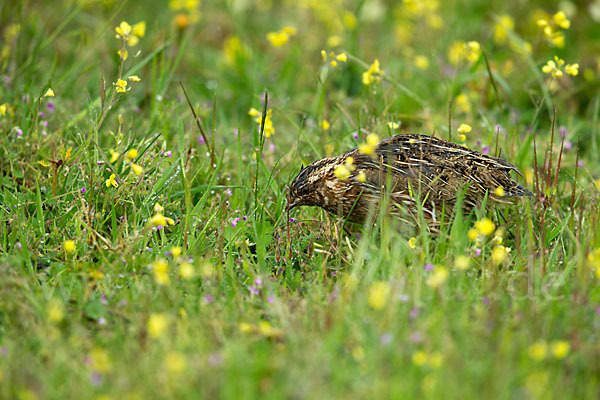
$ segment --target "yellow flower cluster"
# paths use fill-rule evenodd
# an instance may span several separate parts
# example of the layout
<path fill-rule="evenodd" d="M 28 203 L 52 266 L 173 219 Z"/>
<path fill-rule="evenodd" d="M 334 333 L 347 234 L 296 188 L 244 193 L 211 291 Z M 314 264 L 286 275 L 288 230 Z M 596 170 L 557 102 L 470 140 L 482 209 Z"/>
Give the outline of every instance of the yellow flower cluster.
<path fill-rule="evenodd" d="M 175 223 L 173 219 L 168 217 L 164 217 L 163 215 L 164 207 L 162 207 L 158 202 L 154 205 L 154 209 L 155 215 L 151 217 L 149 221 L 152 226 L 157 227 L 159 226 L 174 225 Z"/>
<path fill-rule="evenodd" d="M 470 125 L 462 123 L 457 130 L 458 134 L 459 133 L 458 137 L 460 141 L 465 142 L 466 140 L 467 139 L 465 134 L 471 132 L 472 128 Z"/>
<path fill-rule="evenodd" d="M 341 62 L 346 63 L 348 59 L 347 55 L 343 52 L 336 55 L 335 53 L 331 52 L 330 51 L 329 56 L 325 50 L 321 50 L 321 57 L 322 55 L 323 62 L 327 62 L 328 58 L 331 58 L 330 65 L 335 68 L 338 64 L 338 62 Z"/>
<path fill-rule="evenodd" d="M 249 48 L 243 44 L 238 36 L 229 36 L 224 42 L 223 49 L 223 53 L 226 64 L 233 65 L 242 60 L 250 58 L 252 54 Z"/>
<path fill-rule="evenodd" d="M 531 345 L 528 349 L 528 353 L 531 358 L 536 361 L 540 361 L 546 358 L 549 352 L 557 359 L 563 359 L 569 354 L 570 350 L 570 342 L 563 340 L 557 340 L 552 342 L 549 347 L 545 341 L 541 340 Z"/>
<path fill-rule="evenodd" d="M 444 25 L 444 20 L 438 12 L 439 6 L 439 0 L 403 0 L 401 11 L 403 11 L 411 17 L 419 17 L 425 18 L 425 21 L 428 26 L 433 29 L 441 29 Z"/>
<path fill-rule="evenodd" d="M 429 354 L 423 351 L 418 351 L 412 354 L 412 360 L 413 364 L 420 367 L 427 366 L 431 368 L 436 369 L 440 368 L 443 362 L 443 358 L 442 354 L 438 352 L 434 352 Z"/>
<path fill-rule="evenodd" d="M 247 334 L 254 333 L 258 333 L 268 338 L 279 338 L 283 337 L 283 331 L 280 329 L 272 326 L 269 322 L 265 321 L 260 321 L 257 325 L 244 322 L 241 322 L 238 327 L 241 333 Z"/>
<path fill-rule="evenodd" d="M 541 18 L 537 20 L 537 24 L 543 31 L 544 35 L 552 45 L 561 48 L 565 46 L 565 40 L 563 32 L 559 30 L 562 29 L 566 30 L 570 28 L 570 21 L 566 15 L 563 11 L 559 11 L 553 15 L 552 18 Z"/>
<path fill-rule="evenodd" d="M 125 93 L 131 89 L 130 85 L 129 87 L 127 81 L 119 78 L 117 81 L 113 83 L 118 93 Z M 137 75 L 133 75 L 128 77 L 128 80 L 132 82 L 140 82 L 141 80 Z"/>
<path fill-rule="evenodd" d="M 378 59 L 375 59 L 373 63 L 372 63 L 367 71 L 363 73 L 362 77 L 362 81 L 364 85 L 369 85 L 373 83 L 380 83 L 381 79 L 386 73 L 380 69 L 380 63 Z"/>
<path fill-rule="evenodd" d="M 578 75 L 579 69 L 579 64 L 567 64 L 566 66 L 564 60 L 559 58 L 555 55 L 554 60 L 548 60 L 546 64 L 542 67 L 542 71 L 547 74 L 551 74 L 553 78 L 559 78 L 563 76 L 563 65 L 564 67 L 564 73 L 574 76 Z"/>
<path fill-rule="evenodd" d="M 149 336 L 153 339 L 157 339 L 163 336 L 168 326 L 168 320 L 166 314 L 158 314 L 154 313 L 149 316 L 147 323 L 147 331 Z"/>
<path fill-rule="evenodd" d="M 169 0 L 169 8 L 174 11 L 180 11 L 174 18 L 174 23 L 177 28 L 182 29 L 188 26 L 190 22 L 195 23 L 199 21 L 201 16 L 200 9 L 200 0 Z"/>
<path fill-rule="evenodd" d="M 146 24 L 144 21 L 137 23 L 132 27 L 130 24 L 123 20 L 115 29 L 116 33 L 115 38 L 122 40 L 130 47 L 134 46 L 138 44 L 140 38 L 145 36 L 146 28 Z M 121 52 L 120 55 L 124 61 L 127 57 L 127 50 Z"/>
<path fill-rule="evenodd" d="M 282 29 L 278 31 L 268 33 L 267 38 L 273 47 L 280 47 L 284 45 L 289 41 L 290 37 L 295 35 L 297 32 L 296 28 L 287 26 Z"/>
<path fill-rule="evenodd" d="M 265 120 L 264 129 L 264 133 L 267 138 L 274 134 L 275 130 L 273 126 L 272 117 L 272 109 L 269 108 L 267 111 Z M 261 112 L 254 108 L 251 108 L 248 113 L 250 116 L 255 117 L 255 121 L 260 129 L 262 122 L 262 116 Z"/>
<path fill-rule="evenodd" d="M 367 134 L 366 143 L 359 144 L 359 152 L 363 154 L 368 155 L 370 156 L 374 154 L 377 147 L 377 145 L 379 141 L 378 135 L 372 133 L 368 135 Z"/>
<path fill-rule="evenodd" d="M 498 20 L 494 27 L 494 31 L 493 38 L 496 44 L 502 45 L 506 43 L 508 36 L 508 31 L 512 31 L 514 28 L 514 19 L 510 15 L 505 14 L 498 16 Z"/>
<path fill-rule="evenodd" d="M 595 270 L 596 277 L 600 280 L 600 247 L 599 247 L 587 255 L 587 260 L 589 267 Z"/>
<path fill-rule="evenodd" d="M 339 179 L 343 181 L 347 180 L 350 177 L 351 173 L 357 168 L 353 165 L 353 161 L 354 161 L 352 157 L 347 157 L 344 163 L 337 166 L 334 171 L 334 175 Z"/>
<path fill-rule="evenodd" d="M 470 41 L 466 43 L 462 41 L 454 41 L 449 49 L 447 57 L 450 64 L 456 66 L 465 59 L 472 63 L 476 62 L 479 58 L 481 54 L 481 46 L 479 42 L 475 41 Z"/>

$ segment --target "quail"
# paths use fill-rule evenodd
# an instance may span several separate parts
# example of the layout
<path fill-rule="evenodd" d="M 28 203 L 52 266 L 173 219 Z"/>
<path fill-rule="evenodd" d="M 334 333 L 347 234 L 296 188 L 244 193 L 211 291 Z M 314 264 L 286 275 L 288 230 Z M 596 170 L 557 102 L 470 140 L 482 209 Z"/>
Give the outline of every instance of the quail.
<path fill-rule="evenodd" d="M 398 134 L 384 139 L 375 145 L 369 153 L 358 147 L 338 156 L 318 160 L 303 168 L 293 180 L 288 190 L 288 208 L 292 209 L 298 206 L 317 206 L 353 222 L 365 223 L 369 212 L 377 211 L 383 195 L 389 194 L 391 206 L 388 211 L 402 220 L 406 214 L 416 218 L 420 204 L 429 226 L 437 224 L 442 212 L 449 214 L 454 208 L 458 198 L 462 196 L 462 210 L 466 213 L 481 204 L 487 195 L 488 203 L 512 203 L 515 198 L 534 195 L 530 191 L 511 179 L 510 172 L 518 170 L 515 166 L 505 161 L 432 136 L 417 134 Z"/>

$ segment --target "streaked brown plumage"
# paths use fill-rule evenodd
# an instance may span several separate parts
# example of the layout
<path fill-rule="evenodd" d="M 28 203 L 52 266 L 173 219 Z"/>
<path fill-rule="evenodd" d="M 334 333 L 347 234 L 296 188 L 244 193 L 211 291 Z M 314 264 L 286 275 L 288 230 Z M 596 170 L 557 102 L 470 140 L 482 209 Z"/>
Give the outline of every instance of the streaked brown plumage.
<path fill-rule="evenodd" d="M 480 204 L 487 193 L 490 202 L 511 203 L 515 197 L 532 196 L 531 192 L 511 179 L 509 171 L 518 169 L 504 160 L 486 155 L 438 138 L 416 134 L 402 134 L 386 138 L 378 143 L 375 154 L 371 156 L 360 153 L 358 149 L 351 150 L 341 155 L 316 161 L 301 170 L 291 184 L 288 197 L 290 209 L 300 205 L 317 206 L 354 222 L 364 222 L 371 208 L 378 208 L 382 192 L 386 192 L 385 184 L 389 184 L 390 199 L 394 207 L 389 212 L 399 216 L 404 212 L 415 217 L 417 208 L 416 201 L 421 201 L 424 214 L 429 222 L 436 224 L 444 206 L 446 215 L 453 210 L 457 198 L 464 190 L 463 209 L 466 213 Z M 341 180 L 334 175 L 335 169 L 346 161 L 347 157 L 352 157 L 355 168 L 347 179 Z M 503 188 L 505 196 L 499 196 L 494 193 L 499 186 Z M 362 170 L 366 179 L 361 183 L 357 177 Z"/>

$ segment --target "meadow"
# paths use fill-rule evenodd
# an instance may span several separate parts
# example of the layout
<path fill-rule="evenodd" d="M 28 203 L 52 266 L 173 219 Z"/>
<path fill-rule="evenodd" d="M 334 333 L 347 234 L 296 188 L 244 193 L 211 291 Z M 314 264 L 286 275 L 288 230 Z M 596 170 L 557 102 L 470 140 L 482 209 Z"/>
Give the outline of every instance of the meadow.
<path fill-rule="evenodd" d="M 0 7 L 0 399 L 308 398 L 407 398 L 582 399 L 600 397 L 600 1 L 352 0 L 213 0 L 125 1 L 89 0 L 45 2 L 5 0 Z M 449 209 L 438 235 L 430 234 L 423 223 L 407 227 L 382 212 L 365 225 L 352 224 L 315 207 L 296 208 L 286 215 L 286 187 L 304 164 L 357 147 L 371 134 L 380 138 L 403 133 L 430 134 L 509 161 L 522 172 L 512 176 L 536 195 L 505 206 L 482 207 L 468 215 Z"/>

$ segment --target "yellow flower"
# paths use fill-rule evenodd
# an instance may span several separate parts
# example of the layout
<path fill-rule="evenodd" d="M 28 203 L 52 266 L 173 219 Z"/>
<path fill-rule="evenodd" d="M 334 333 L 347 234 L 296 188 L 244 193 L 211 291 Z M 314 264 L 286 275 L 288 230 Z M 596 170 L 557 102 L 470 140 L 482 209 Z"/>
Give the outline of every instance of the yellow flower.
<path fill-rule="evenodd" d="M 498 245 L 493 248 L 491 258 L 493 263 L 497 265 L 501 264 L 506 260 L 507 256 L 511 249 L 501 245 Z"/>
<path fill-rule="evenodd" d="M 179 257 L 182 253 L 182 248 L 179 246 L 174 246 L 170 248 L 170 251 L 173 257 L 175 258 L 179 258 Z"/>
<path fill-rule="evenodd" d="M 427 354 L 423 351 L 418 351 L 412 354 L 412 361 L 414 365 L 419 366 L 423 366 L 428 363 L 428 358 Z"/>
<path fill-rule="evenodd" d="M 156 214 L 157 213 L 162 213 L 164 211 L 164 207 L 161 206 L 160 203 L 156 202 L 153 208 Z"/>
<path fill-rule="evenodd" d="M 441 367 L 443 363 L 443 358 L 442 354 L 438 352 L 433 353 L 429 355 L 428 365 L 432 368 L 437 369 Z"/>
<path fill-rule="evenodd" d="M 498 17 L 498 21 L 494 27 L 494 40 L 497 44 L 502 45 L 506 42 L 508 36 L 507 31 L 512 31 L 514 28 L 514 20 L 510 15 L 504 14 Z"/>
<path fill-rule="evenodd" d="M 132 163 L 131 165 L 131 169 L 134 173 L 136 175 L 140 175 L 142 174 L 144 170 L 142 166 L 138 165 L 139 164 Z"/>
<path fill-rule="evenodd" d="M 327 45 L 332 48 L 337 47 L 341 44 L 342 40 L 342 38 L 341 37 L 337 35 L 332 35 L 334 36 L 330 36 L 327 40 Z"/>
<path fill-rule="evenodd" d="M 100 373 L 106 373 L 112 370 L 112 363 L 109 354 L 104 349 L 96 347 L 91 350 L 89 354 L 89 358 L 90 360 L 92 369 Z"/>
<path fill-rule="evenodd" d="M 167 221 L 165 217 L 160 213 L 158 213 L 151 217 L 149 221 L 153 226 L 163 226 L 167 225 Z"/>
<path fill-rule="evenodd" d="M 136 75 L 131 75 L 133 76 L 129 76 L 128 79 L 133 82 L 139 82 L 141 79 Z"/>
<path fill-rule="evenodd" d="M 8 109 L 8 105 L 9 104 L 5 103 L 1 105 L 0 106 L 0 115 L 5 116 Z"/>
<path fill-rule="evenodd" d="M 363 360 L 365 356 L 365 352 L 362 346 L 354 346 L 351 351 L 351 353 L 354 359 L 359 362 Z"/>
<path fill-rule="evenodd" d="M 494 191 L 494 194 L 499 197 L 504 197 L 505 195 L 505 191 L 503 187 L 502 186 L 498 186 Z"/>
<path fill-rule="evenodd" d="M 52 88 L 48 88 L 48 89 L 44 95 L 44 97 L 54 97 L 55 95 L 55 94 Z"/>
<path fill-rule="evenodd" d="M 472 128 L 470 125 L 462 123 L 457 130 L 460 133 L 467 133 L 471 132 Z"/>
<path fill-rule="evenodd" d="M 477 230 L 475 229 L 470 229 L 468 232 L 468 236 L 469 240 L 473 241 L 476 240 L 479 234 Z"/>
<path fill-rule="evenodd" d="M 465 270 L 469 268 L 470 264 L 470 260 L 467 256 L 461 255 L 460 255 L 455 258 L 455 260 L 454 264 L 457 269 L 461 270 Z"/>
<path fill-rule="evenodd" d="M 192 279 L 195 275 L 195 271 L 193 265 L 188 262 L 184 262 L 180 264 L 179 272 L 180 276 L 180 277 L 186 280 Z"/>
<path fill-rule="evenodd" d="M 140 38 L 145 36 L 146 29 L 146 25 L 145 21 L 141 21 L 141 22 L 135 24 L 132 29 L 132 34 Z"/>
<path fill-rule="evenodd" d="M 465 113 L 469 113 L 471 110 L 471 104 L 469 99 L 467 95 L 465 94 L 459 94 L 456 98 L 456 102 L 457 106 L 461 109 L 461 111 Z"/>
<path fill-rule="evenodd" d="M 185 356 L 180 353 L 174 352 L 170 352 L 166 355 L 164 363 L 168 372 L 174 374 L 178 374 L 184 371 L 186 365 L 186 361 Z"/>
<path fill-rule="evenodd" d="M 429 60 L 426 56 L 420 55 L 419 55 L 415 57 L 414 62 L 416 67 L 422 70 L 424 70 L 428 69 L 429 65 Z"/>
<path fill-rule="evenodd" d="M 119 26 L 116 27 L 115 30 L 117 34 L 116 37 L 119 38 L 125 38 L 131 34 L 132 28 L 126 21 L 122 21 Z"/>
<path fill-rule="evenodd" d="M 560 359 L 565 358 L 568 354 L 570 350 L 570 343 L 567 341 L 562 340 L 558 340 L 551 343 L 550 349 L 552 354 L 555 358 Z"/>
<path fill-rule="evenodd" d="M 336 60 L 342 62 L 347 62 L 347 55 L 345 53 L 341 53 L 336 56 Z"/>
<path fill-rule="evenodd" d="M 322 130 L 327 131 L 330 127 L 330 125 L 328 121 L 327 120 L 323 120 L 320 122 L 320 126 Z"/>
<path fill-rule="evenodd" d="M 348 179 L 350 175 L 350 170 L 343 164 L 341 164 L 336 167 L 334 171 L 334 175 L 339 179 L 343 181 Z"/>
<path fill-rule="evenodd" d="M 555 14 L 554 14 L 552 18 L 555 24 L 559 26 L 564 29 L 569 29 L 570 27 L 570 22 L 566 15 L 563 11 L 559 11 Z"/>
<path fill-rule="evenodd" d="M 489 219 L 487 218 L 483 218 L 485 219 L 480 220 L 475 223 L 475 228 L 479 234 L 481 234 L 485 236 L 489 235 L 494 232 L 495 228 L 495 224 Z"/>
<path fill-rule="evenodd" d="M 408 242 L 408 246 L 412 249 L 415 249 L 416 247 L 417 241 L 415 237 L 411 237 Z"/>
<path fill-rule="evenodd" d="M 330 63 L 330 64 L 332 67 L 336 67 L 338 65 L 337 62 L 338 61 L 332 60 Z"/>
<path fill-rule="evenodd" d="M 118 184 L 116 180 L 116 176 L 115 174 L 111 174 L 110 176 L 105 182 L 106 187 L 110 187 L 111 185 L 116 188 L 117 186 L 118 188 Z"/>
<path fill-rule="evenodd" d="M 359 147 L 359 152 L 366 155 L 373 155 L 375 152 L 379 139 L 377 135 L 373 133 L 372 133 L 368 135 L 366 139 L 366 143 L 361 144 Z"/>
<path fill-rule="evenodd" d="M 281 329 L 273 327 L 269 322 L 265 321 L 260 321 L 258 325 L 258 331 L 264 336 L 270 338 L 280 338 L 284 335 Z"/>
<path fill-rule="evenodd" d="M 124 49 L 119 49 L 117 52 L 119 56 L 120 59 L 124 61 L 128 58 L 128 50 Z"/>
<path fill-rule="evenodd" d="M 353 13 L 349 11 L 345 11 L 343 15 L 343 21 L 344 25 L 349 29 L 347 30 L 354 30 L 357 26 L 358 22 L 356 17 Z"/>
<path fill-rule="evenodd" d="M 563 73 L 559 66 L 552 60 L 547 61 L 547 64 L 542 67 L 542 71 L 547 74 L 551 74 L 553 78 L 557 78 L 562 77 Z"/>
<path fill-rule="evenodd" d="M 126 159 L 130 161 L 138 157 L 138 153 L 137 149 L 133 148 L 131 148 L 126 154 Z"/>
<path fill-rule="evenodd" d="M 109 161 L 111 163 L 113 163 L 117 161 L 120 155 L 121 154 L 116 151 L 111 149 L 109 152 L 111 155 L 111 157 Z"/>
<path fill-rule="evenodd" d="M 186 28 L 190 23 L 190 19 L 186 13 L 179 13 L 173 18 L 173 23 L 178 29 L 182 30 Z"/>
<path fill-rule="evenodd" d="M 47 316 L 48 320 L 53 323 L 59 323 L 64 317 L 64 309 L 63 304 L 59 299 L 52 298 L 48 303 L 46 308 Z"/>
<path fill-rule="evenodd" d="M 76 248 L 76 245 L 74 241 L 72 240 L 67 240 L 63 242 L 63 247 L 65 251 L 65 252 L 70 253 L 74 252 Z"/>
<path fill-rule="evenodd" d="M 390 287 L 388 283 L 383 281 L 373 283 L 369 288 L 368 295 L 368 303 L 373 309 L 378 310 L 384 308 L 388 300 L 390 293 Z"/>
<path fill-rule="evenodd" d="M 248 115 L 256 117 L 261 115 L 261 112 L 258 110 L 254 108 L 252 108 L 248 111 Z"/>
<path fill-rule="evenodd" d="M 366 173 L 365 175 L 364 171 L 360 171 L 357 175 L 356 180 L 357 178 L 358 182 L 363 183 L 366 181 Z"/>
<path fill-rule="evenodd" d="M 388 128 L 392 130 L 395 130 L 399 128 L 401 126 L 396 122 L 391 121 L 393 122 L 388 122 Z"/>
<path fill-rule="evenodd" d="M 469 41 L 465 46 L 465 58 L 471 62 L 474 62 L 478 60 L 481 54 L 481 47 L 478 41 Z"/>
<path fill-rule="evenodd" d="M 380 69 L 380 64 L 378 59 L 375 59 L 373 63 L 372 63 L 367 71 L 362 74 L 362 80 L 364 85 L 369 85 L 372 83 L 377 83 L 381 81 L 381 77 L 386 73 Z"/>
<path fill-rule="evenodd" d="M 427 285 L 435 289 L 439 287 L 445 282 L 448 277 L 449 273 L 447 269 L 443 267 L 439 266 L 436 266 L 433 273 L 431 276 L 427 281 Z"/>
<path fill-rule="evenodd" d="M 579 64 L 575 63 L 576 64 L 567 64 L 565 67 L 565 72 L 570 75 L 574 76 L 578 75 Z"/>
<path fill-rule="evenodd" d="M 544 359 L 547 355 L 548 351 L 546 342 L 542 341 L 539 341 L 529 346 L 528 351 L 529 357 L 537 361 L 540 361 Z"/>
<path fill-rule="evenodd" d="M 448 50 L 448 60 L 450 64 L 456 66 L 462 61 L 465 56 L 465 43 L 461 41 L 454 41 Z"/>
<path fill-rule="evenodd" d="M 322 52 L 321 53 L 322 61 L 325 62 L 327 61 L 327 53 L 324 49 L 320 51 Z"/>
<path fill-rule="evenodd" d="M 289 40 L 289 34 L 282 30 L 283 31 L 271 32 L 267 33 L 267 38 L 273 47 L 280 47 L 286 44 Z"/>
<path fill-rule="evenodd" d="M 116 87 L 118 93 L 123 93 L 127 92 L 128 88 L 127 87 L 127 81 L 120 79 L 118 79 L 116 83 L 112 84 Z"/>
<path fill-rule="evenodd" d="M 147 330 L 150 337 L 154 339 L 160 338 L 164 334 L 168 324 L 167 317 L 163 314 L 156 314 L 154 313 L 149 316 L 147 323 Z"/>

